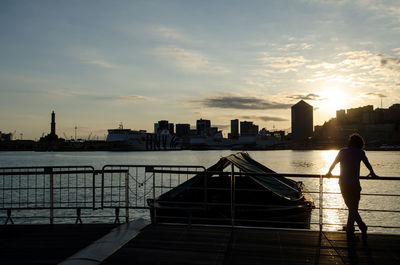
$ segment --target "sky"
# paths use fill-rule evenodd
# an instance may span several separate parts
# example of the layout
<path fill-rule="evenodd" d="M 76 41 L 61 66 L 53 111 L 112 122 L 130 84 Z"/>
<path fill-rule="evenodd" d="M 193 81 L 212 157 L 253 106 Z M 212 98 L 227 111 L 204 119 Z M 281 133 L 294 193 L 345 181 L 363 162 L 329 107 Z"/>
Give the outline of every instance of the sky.
<path fill-rule="evenodd" d="M 76 125 L 79 138 L 95 137 L 104 138 L 109 128 L 117 128 L 121 122 L 124 127 L 136 130 L 142 129 L 152 132 L 156 121 L 165 120 L 174 123 L 189 123 L 194 127 L 197 119 L 211 119 L 211 126 L 217 126 L 226 133 L 230 131 L 230 120 L 251 121 L 268 130 L 291 129 L 291 106 L 303 99 L 314 107 L 314 125 L 320 125 L 335 116 L 337 110 L 370 105 L 387 108 L 400 101 L 400 1 L 345 0 L 209 1 L 180 0 L 115 1 L 1 0 L 0 8 L 0 132 L 15 132 L 17 138 L 38 139 L 49 132 L 51 112 L 55 110 L 58 136 L 70 138 L 74 135 Z"/>

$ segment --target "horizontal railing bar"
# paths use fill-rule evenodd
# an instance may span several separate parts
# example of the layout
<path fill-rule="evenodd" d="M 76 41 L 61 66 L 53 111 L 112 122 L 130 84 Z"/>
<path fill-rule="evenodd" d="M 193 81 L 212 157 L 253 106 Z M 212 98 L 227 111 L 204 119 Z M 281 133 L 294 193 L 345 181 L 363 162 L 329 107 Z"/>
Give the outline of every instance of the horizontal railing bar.
<path fill-rule="evenodd" d="M 16 210 L 14 211 L 21 210 L 46 210 L 53 209 L 66 210 L 87 209 L 97 209 L 90 206 L 82 206 L 64 207 L 58 207 L 54 206 L 56 207 L 28 207 L 14 208 L 10 207 L 0 208 L 0 210 Z M 88 204 L 92 203 L 90 202 L 86 203 Z"/>
<path fill-rule="evenodd" d="M 396 229 L 400 228 L 400 226 L 394 226 L 378 225 L 368 225 L 368 227 L 381 228 L 392 229 Z M 347 225 L 345 223 L 341 224 L 325 223 L 324 224 L 324 225 L 333 226 L 343 226 Z"/>
<path fill-rule="evenodd" d="M 400 194 L 389 194 L 369 193 L 361 193 L 361 195 L 372 196 L 385 196 L 400 197 Z M 241 191 L 260 192 L 270 192 L 269 190 L 251 189 L 242 189 L 236 188 L 235 191 Z M 230 189 L 226 188 L 211 188 L 207 187 L 206 189 L 207 191 L 211 190 L 216 191 L 230 191 Z M 189 187 L 191 188 L 187 188 L 187 190 L 204 190 L 204 187 Z M 324 190 L 323 194 L 341 195 L 341 193 L 339 192 L 325 192 Z M 312 191 L 308 190 L 302 192 L 307 193 L 318 194 L 321 192 L 317 191 Z M 168 188 L 173 188 L 177 186 L 172 187 L 168 186 L 160 186 L 156 185 L 155 188 L 163 188 L 167 189 Z"/>
<path fill-rule="evenodd" d="M 82 170 L 70 171 L 66 170 L 62 171 L 48 171 L 44 170 L 46 171 L 15 171 L 9 172 L 11 171 L 5 172 L 6 171 L 1 172 L 0 170 L 0 175 L 7 175 L 5 176 L 11 175 L 15 176 L 16 175 L 44 175 L 49 175 L 54 174 L 52 175 L 69 174 L 92 174 L 113 173 L 126 173 L 129 171 L 127 170 Z"/>
<path fill-rule="evenodd" d="M 341 177 L 337 175 L 315 174 L 310 174 L 288 173 L 261 173 L 255 172 L 233 172 L 234 175 L 237 176 L 243 175 L 244 176 L 248 175 L 253 176 L 263 176 L 284 177 L 289 177 L 310 178 L 320 178 L 321 176 L 328 179 L 332 178 L 336 179 Z M 358 177 L 361 179 L 376 180 L 400 180 L 400 177 L 384 176 L 375 177 L 363 176 Z M 232 175 L 232 172 L 211 171 L 207 171 L 207 174 L 220 174 L 229 176 Z"/>
<path fill-rule="evenodd" d="M 161 168 L 165 167 L 166 168 L 196 168 L 207 169 L 203 166 L 195 165 L 156 165 L 152 164 L 148 165 L 129 165 L 131 164 L 125 165 L 117 165 L 107 164 L 109 165 L 104 165 L 103 168 L 110 167 L 123 167 L 138 168 L 140 167 L 145 168 L 149 168 L 153 167 Z"/>
<path fill-rule="evenodd" d="M 156 173 L 173 174 L 198 174 L 203 173 L 203 174 L 207 171 L 187 171 L 171 170 L 163 170 L 153 169 L 155 170 L 148 171 L 146 172 Z"/>
<path fill-rule="evenodd" d="M 36 166 L 18 167 L 0 167 L 0 170 L 4 170 L 11 169 L 15 170 L 24 169 L 41 169 L 46 168 L 61 169 L 72 168 L 70 169 L 77 168 L 90 168 L 94 169 L 93 166 L 85 165 L 81 165 L 83 166 Z"/>
<path fill-rule="evenodd" d="M 117 169 L 113 170 L 85 170 L 67 171 L 69 170 L 61 171 L 23 171 L 1 172 L 0 170 L 0 175 L 36 175 L 41 174 L 45 175 L 54 174 L 78 174 L 93 173 L 97 174 L 108 173 L 125 173 L 129 171 L 128 169 Z M 234 175 L 238 176 L 242 175 L 244 176 L 248 175 L 263 176 L 286 177 L 316 178 L 320 178 L 321 176 L 324 178 L 339 178 L 339 176 L 335 175 L 330 176 L 321 174 L 308 174 L 286 173 L 263 173 L 241 172 L 234 172 Z M 147 172 L 161 173 L 182 174 L 197 174 L 201 173 L 214 174 L 231 175 L 233 172 L 207 171 L 192 171 L 170 170 L 153 169 Z M 400 180 L 400 177 L 394 177 L 384 176 L 376 177 L 360 176 L 360 179 L 379 180 Z"/>
<path fill-rule="evenodd" d="M 380 210 L 376 209 L 358 209 L 358 211 L 371 212 L 376 212 L 393 213 L 400 213 L 400 210 L 388 210 L 378 209 Z M 330 207 L 332 208 L 327 207 L 323 207 L 324 210 L 337 210 L 346 211 L 349 209 L 345 208 L 338 208 Z"/>

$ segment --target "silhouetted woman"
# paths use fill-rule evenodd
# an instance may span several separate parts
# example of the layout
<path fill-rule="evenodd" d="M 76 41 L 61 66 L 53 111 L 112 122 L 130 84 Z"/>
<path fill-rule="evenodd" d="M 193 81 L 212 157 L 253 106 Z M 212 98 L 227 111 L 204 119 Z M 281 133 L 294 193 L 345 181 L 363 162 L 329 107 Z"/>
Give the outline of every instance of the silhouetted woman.
<path fill-rule="evenodd" d="M 339 184 L 344 201 L 348 208 L 348 217 L 346 231 L 349 238 L 354 238 L 354 223 L 356 221 L 362 233 L 363 237 L 366 237 L 367 230 L 367 226 L 362 220 L 358 212 L 358 209 L 360 198 L 361 187 L 359 178 L 360 174 L 360 162 L 362 161 L 370 171 L 370 176 L 377 177 L 363 150 L 365 144 L 363 139 L 360 135 L 355 133 L 349 137 L 348 146 L 349 147 L 341 149 L 328 171 L 327 175 L 331 175 L 331 171 L 333 170 L 337 163 L 340 163 L 340 173 Z"/>

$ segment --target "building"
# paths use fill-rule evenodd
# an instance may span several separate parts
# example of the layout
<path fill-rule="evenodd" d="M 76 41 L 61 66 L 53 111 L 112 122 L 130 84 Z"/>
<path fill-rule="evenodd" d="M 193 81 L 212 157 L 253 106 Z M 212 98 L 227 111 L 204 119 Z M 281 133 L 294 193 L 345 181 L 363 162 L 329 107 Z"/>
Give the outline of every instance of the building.
<path fill-rule="evenodd" d="M 211 125 L 211 120 L 201 119 L 196 121 L 196 127 L 197 133 L 198 135 L 202 135 L 206 133 L 209 127 L 210 129 Z"/>
<path fill-rule="evenodd" d="M 164 131 L 168 131 L 169 133 L 169 134 L 173 135 L 174 133 L 174 125 L 173 123 L 169 123 L 168 120 L 161 120 L 154 124 L 154 133 L 156 133 L 158 134 Z"/>
<path fill-rule="evenodd" d="M 233 119 L 235 120 L 231 120 L 231 131 L 229 135 L 228 133 L 228 138 L 231 139 L 237 139 L 239 136 L 239 120 L 237 119 Z"/>
<path fill-rule="evenodd" d="M 297 142 L 304 142 L 308 140 L 313 134 L 313 107 L 304 101 L 302 100 L 297 103 L 291 107 L 292 134 L 293 140 Z"/>
<path fill-rule="evenodd" d="M 242 136 L 257 135 L 258 133 L 259 128 L 258 125 L 253 124 L 253 122 L 249 121 L 243 121 L 241 122 L 240 123 L 240 135 Z"/>
<path fill-rule="evenodd" d="M 45 142 L 58 141 L 59 139 L 58 135 L 56 133 L 56 126 L 55 117 L 55 113 L 56 112 L 52 111 L 51 116 L 51 127 L 50 134 L 46 135 L 45 137 L 41 137 L 40 140 L 40 141 Z"/>
<path fill-rule="evenodd" d="M 185 137 L 190 135 L 190 124 L 176 124 L 176 135 L 179 137 Z"/>
<path fill-rule="evenodd" d="M 12 141 L 13 139 L 13 134 L 11 133 L 2 133 L 0 130 L 0 141 Z"/>
<path fill-rule="evenodd" d="M 346 111 L 344 110 L 337 110 L 336 113 L 336 118 L 338 123 L 341 124 L 345 124 L 346 122 Z"/>

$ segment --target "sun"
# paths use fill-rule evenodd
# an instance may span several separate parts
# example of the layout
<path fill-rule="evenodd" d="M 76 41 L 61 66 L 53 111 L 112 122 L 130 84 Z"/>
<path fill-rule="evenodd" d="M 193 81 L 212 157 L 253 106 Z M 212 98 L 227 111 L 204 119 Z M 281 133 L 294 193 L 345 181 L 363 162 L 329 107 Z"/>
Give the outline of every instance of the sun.
<path fill-rule="evenodd" d="M 329 86 L 331 87 L 326 87 L 324 90 L 320 92 L 321 98 L 321 103 L 320 108 L 328 112 L 336 112 L 336 110 L 338 110 L 343 109 L 346 105 L 348 96 L 347 95 L 341 87 L 337 86 Z"/>

